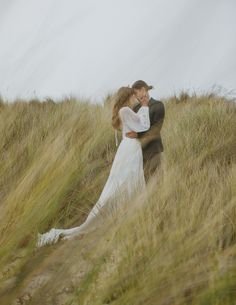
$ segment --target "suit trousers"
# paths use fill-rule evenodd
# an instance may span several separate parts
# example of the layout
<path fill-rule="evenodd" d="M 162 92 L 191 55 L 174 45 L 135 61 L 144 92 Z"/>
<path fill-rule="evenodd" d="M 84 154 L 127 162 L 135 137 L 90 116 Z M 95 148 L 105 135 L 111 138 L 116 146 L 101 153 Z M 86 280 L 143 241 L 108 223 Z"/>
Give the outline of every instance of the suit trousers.
<path fill-rule="evenodd" d="M 147 152 L 143 151 L 143 161 L 144 171 L 145 181 L 147 182 L 151 176 L 152 176 L 160 170 L 161 164 L 161 152 L 157 152 L 149 151 Z"/>

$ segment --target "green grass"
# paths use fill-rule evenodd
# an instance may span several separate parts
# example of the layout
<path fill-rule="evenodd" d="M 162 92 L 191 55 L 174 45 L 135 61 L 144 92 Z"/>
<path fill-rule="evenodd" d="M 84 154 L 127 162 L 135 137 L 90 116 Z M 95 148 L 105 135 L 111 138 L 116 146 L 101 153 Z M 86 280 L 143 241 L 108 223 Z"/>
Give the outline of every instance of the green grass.
<path fill-rule="evenodd" d="M 164 147 L 161 171 L 148 183 L 148 203 L 139 198 L 127 203 L 124 211 L 118 211 L 115 218 L 105 219 L 102 226 L 82 239 L 74 239 L 35 250 L 37 232 L 44 232 L 53 227 L 64 228 L 76 226 L 82 223 L 98 198 L 107 178 L 116 151 L 114 133 L 111 127 L 111 103 L 105 100 L 103 105 L 94 105 L 86 101 L 79 101 L 72 97 L 56 103 L 49 99 L 45 101 L 34 100 L 30 101 L 16 100 L 13 104 L 1 99 L 0 104 L 0 271 L 0 304 L 10 304 L 14 300 L 27 294 L 31 295 L 28 304 L 59 304 L 166 305 L 206 305 L 234 305 L 236 295 L 236 103 L 215 95 L 191 96 L 183 93 L 180 97 L 173 97 L 165 100 L 166 115 L 161 134 Z M 71 292 L 63 292 L 65 287 L 71 287 Z M 37 282 L 39 276 L 47 280 Z"/>

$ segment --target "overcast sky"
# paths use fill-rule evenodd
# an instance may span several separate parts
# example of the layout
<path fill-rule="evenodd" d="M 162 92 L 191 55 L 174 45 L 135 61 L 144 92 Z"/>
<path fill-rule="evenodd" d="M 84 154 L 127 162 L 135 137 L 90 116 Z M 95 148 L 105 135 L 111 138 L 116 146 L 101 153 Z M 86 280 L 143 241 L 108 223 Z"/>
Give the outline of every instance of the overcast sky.
<path fill-rule="evenodd" d="M 236 0 L 83 0 L 0 0 L 0 94 L 8 99 L 12 99 L 18 96 L 28 98 L 35 95 L 41 98 L 48 96 L 58 98 L 71 94 L 90 98 L 94 101 L 100 101 L 107 93 L 115 90 L 124 85 L 131 85 L 136 79 L 143 79 L 156 88 L 152 93 L 153 97 L 159 98 L 171 95 L 183 89 L 199 91 L 206 91 L 215 86 L 221 86 L 227 90 L 236 89 L 236 20 L 235 16 L 236 8 Z"/>

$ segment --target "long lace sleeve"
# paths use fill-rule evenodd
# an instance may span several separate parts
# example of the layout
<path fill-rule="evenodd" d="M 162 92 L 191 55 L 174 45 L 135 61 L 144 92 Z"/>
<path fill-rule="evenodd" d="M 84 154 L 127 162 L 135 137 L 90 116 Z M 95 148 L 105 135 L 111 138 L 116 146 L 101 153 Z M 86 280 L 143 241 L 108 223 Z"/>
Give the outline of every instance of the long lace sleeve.
<path fill-rule="evenodd" d="M 126 124 L 132 131 L 139 132 L 145 131 L 149 129 L 150 127 L 149 108 L 148 106 L 142 106 L 136 114 L 130 107 L 122 107 L 119 112 L 122 122 Z"/>

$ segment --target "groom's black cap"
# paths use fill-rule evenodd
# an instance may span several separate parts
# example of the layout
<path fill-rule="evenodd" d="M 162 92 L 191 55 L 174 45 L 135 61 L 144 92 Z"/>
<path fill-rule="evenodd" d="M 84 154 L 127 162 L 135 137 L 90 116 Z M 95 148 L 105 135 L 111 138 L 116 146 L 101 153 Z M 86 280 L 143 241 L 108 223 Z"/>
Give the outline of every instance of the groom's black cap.
<path fill-rule="evenodd" d="M 137 81 L 133 83 L 132 88 L 135 89 L 141 89 L 143 87 L 147 89 L 148 90 L 153 89 L 153 86 L 147 84 L 145 81 L 141 80 L 137 80 Z"/>

